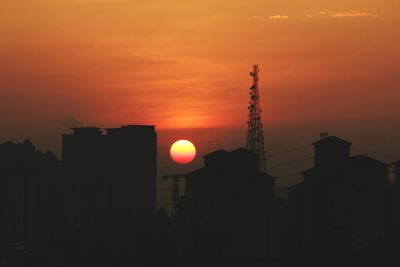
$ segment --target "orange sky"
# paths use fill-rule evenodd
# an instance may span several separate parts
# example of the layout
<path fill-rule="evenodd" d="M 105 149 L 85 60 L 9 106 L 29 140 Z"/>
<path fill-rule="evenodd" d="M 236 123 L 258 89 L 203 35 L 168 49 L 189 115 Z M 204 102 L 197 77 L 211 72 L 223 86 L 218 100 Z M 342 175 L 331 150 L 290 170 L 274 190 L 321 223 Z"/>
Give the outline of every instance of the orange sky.
<path fill-rule="evenodd" d="M 400 78 L 400 36 L 397 31 L 400 20 L 400 2 L 396 0 L 302 0 L 245 1 L 133 0 L 0 0 L 0 120 L 4 138 L 20 136 L 23 131 L 42 136 L 52 127 L 62 127 L 64 118 L 80 121 L 83 125 L 116 126 L 129 123 L 156 124 L 159 129 L 189 128 L 238 127 L 245 126 L 248 90 L 251 80 L 248 74 L 254 62 L 261 66 L 260 77 L 265 124 L 272 126 L 355 120 L 362 123 L 382 121 L 388 123 L 399 119 Z"/>
<path fill-rule="evenodd" d="M 267 155 L 314 141 L 320 131 L 328 131 L 362 146 L 391 152 L 400 158 L 400 128 L 398 124 L 400 117 L 400 0 L 201 0 L 0 0 L 0 141 L 10 140 L 19 141 L 29 136 L 39 148 L 53 150 L 59 155 L 61 134 L 67 132 L 67 127 L 79 125 L 107 127 L 129 124 L 155 124 L 160 134 L 160 164 L 165 172 L 174 171 L 174 166 L 168 158 L 169 145 L 177 139 L 194 140 L 199 156 L 222 147 L 228 149 L 244 145 L 246 128 L 248 91 L 251 84 L 249 73 L 254 62 L 260 65 L 260 85 L 267 149 Z M 268 157 L 268 167 L 291 159 L 279 159 Z M 192 165 L 184 167 L 189 170 L 201 164 L 201 158 L 197 158 Z M 280 173 L 272 173 L 285 175 L 286 168 Z M 303 156 L 291 156 L 296 160 Z"/>

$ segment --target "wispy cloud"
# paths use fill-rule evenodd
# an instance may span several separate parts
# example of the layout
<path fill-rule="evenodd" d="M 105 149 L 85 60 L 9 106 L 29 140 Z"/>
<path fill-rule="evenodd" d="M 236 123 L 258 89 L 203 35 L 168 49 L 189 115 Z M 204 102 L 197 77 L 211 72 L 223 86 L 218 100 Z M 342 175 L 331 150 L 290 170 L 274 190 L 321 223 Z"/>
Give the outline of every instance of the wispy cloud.
<path fill-rule="evenodd" d="M 286 19 L 290 18 L 286 15 L 283 15 L 278 14 L 274 15 L 267 17 L 270 19 Z"/>
<path fill-rule="evenodd" d="M 349 10 L 351 11 L 335 12 L 331 12 L 321 11 L 317 14 L 324 16 L 326 16 L 334 18 L 338 18 L 357 17 L 365 17 L 378 18 L 379 16 L 375 14 L 370 13 L 357 10 Z"/>
<path fill-rule="evenodd" d="M 279 20 L 283 20 L 288 19 L 290 18 L 286 15 L 274 14 L 276 15 L 266 16 L 254 15 L 253 14 L 252 19 L 259 20 L 264 19 Z"/>
<path fill-rule="evenodd" d="M 330 14 L 330 17 L 342 18 L 343 17 L 374 17 L 374 18 L 378 17 L 378 15 L 365 12 L 361 12 L 356 10 L 352 10 L 352 11 L 337 13 Z"/>

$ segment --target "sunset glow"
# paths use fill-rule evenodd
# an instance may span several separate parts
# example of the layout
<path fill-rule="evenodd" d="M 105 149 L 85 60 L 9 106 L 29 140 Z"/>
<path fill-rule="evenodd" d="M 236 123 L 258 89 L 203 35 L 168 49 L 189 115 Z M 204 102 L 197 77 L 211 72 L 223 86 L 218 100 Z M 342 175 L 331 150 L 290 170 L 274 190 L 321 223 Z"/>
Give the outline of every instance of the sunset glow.
<path fill-rule="evenodd" d="M 0 143 L 7 149 L 9 143 L 34 145 L 38 156 L 45 154 L 43 164 L 34 158 L 37 164 L 42 165 L 53 157 L 45 151 L 51 151 L 60 162 L 55 167 L 65 170 L 66 154 L 80 148 L 82 153 L 70 158 L 80 163 L 87 159 L 89 168 L 74 173 L 94 173 L 93 179 L 108 188 L 102 189 L 85 176 L 82 186 L 75 185 L 76 177 L 57 173 L 54 179 L 43 179 L 61 187 L 72 181 L 66 190 L 76 189 L 90 194 L 82 202 L 100 211 L 97 204 L 98 190 L 113 195 L 112 201 L 98 201 L 113 204 L 120 196 L 116 193 L 119 188 L 132 197 L 136 176 L 143 177 L 143 185 L 152 183 L 152 189 L 141 193 L 150 195 L 157 191 L 157 205 L 172 213 L 194 184 L 188 174 L 209 164 L 208 156 L 217 151 L 223 155 L 241 148 L 264 147 L 266 173 L 277 178 L 273 181 L 276 197 L 288 198 L 290 194 L 287 189 L 305 179 L 303 173 L 316 163 L 313 144 L 325 133 L 351 141 L 352 154 L 367 155 L 387 163 L 400 161 L 400 37 L 400 0 L 133 0 L 0 0 Z M 134 166 L 155 161 L 151 175 L 158 176 L 154 182 Z M 257 184 L 246 174 L 248 165 L 240 169 L 245 179 L 222 179 L 228 186 L 242 180 L 247 184 Z M 252 71 L 255 64 L 259 66 L 258 95 L 254 94 Z M 68 138 L 76 132 L 85 142 L 67 148 Z M 112 168 L 104 168 L 104 174 L 91 159 L 101 159 L 98 164 L 107 164 L 103 158 L 112 158 Z M 249 242 L 249 260 L 256 259 L 251 253 L 265 247 Z M 127 163 L 129 175 L 120 179 L 118 165 Z M 57 192 L 31 182 L 45 194 Z M 240 203 L 249 198 L 234 193 L 234 201 Z M 165 250 L 161 255 L 191 255 L 182 250 L 172 254 Z M 16 251 L 25 246 L 18 239 L 3 244 L 18 244 Z M 80 203 L 74 195 L 58 194 L 75 202 Z M 118 186 L 119 180 L 123 183 L 132 180 L 132 186 Z M 94 231 L 83 235 L 85 245 Z M 123 254 L 105 253 L 113 260 Z M 4 164 L 15 155 L 4 154 Z M 100 152 L 119 143 L 110 153 Z M 279 259 L 270 253 L 263 260 Z M 143 148 L 144 152 L 124 160 Z M 18 185 L 4 180 L 4 185 Z M 109 248 L 108 241 L 99 247 Z M 75 257 L 89 263 L 86 257 Z M 151 137 L 156 141 L 147 146 Z M 227 155 L 227 161 L 237 162 Z M 138 198 L 129 203 L 141 203 Z M 83 217 L 95 214 L 88 211 Z M 123 222 L 125 217 L 114 217 Z M 104 223 L 100 223 L 96 228 L 101 229 Z M 257 100 L 255 113 L 253 100 Z M 258 220 L 245 220 L 259 224 Z M 237 250 L 220 250 L 225 253 Z M 11 214 L 9 218 L 21 219 Z M 0 187 L 0 210 L 2 204 Z"/>
<path fill-rule="evenodd" d="M 205 0 L 201 1 L 163 0 L 64 0 L 12 1 L 0 0 L 0 118 L 3 139 L 22 140 L 29 136 L 41 149 L 50 149 L 59 155 L 60 135 L 75 126 L 117 127 L 126 124 L 145 124 L 156 125 L 159 131 L 190 129 L 200 132 L 208 128 L 212 134 L 239 133 L 234 136 L 242 146 L 244 140 L 241 134 L 246 130 L 248 92 L 251 81 L 249 73 L 253 64 L 260 65 L 260 94 L 267 143 L 271 141 L 271 131 L 298 133 L 297 125 L 337 125 L 335 132 L 345 128 L 344 124 L 356 120 L 359 127 L 374 129 L 376 125 L 398 121 L 400 89 L 400 36 L 397 32 L 400 21 L 400 2 L 396 0 L 331 0 L 327 1 L 263 0 Z M 209 136 L 197 135 L 198 151 L 210 148 Z M 214 149 L 226 144 L 223 138 L 212 138 Z M 165 143 L 165 154 L 168 155 L 169 143 Z"/>
<path fill-rule="evenodd" d="M 399 2 L 389 0 L 325 1 L 307 0 L 299 2 L 291 0 L 275 1 L 254 0 L 248 1 L 188 1 L 172 0 L 166 1 L 94 0 L 16 1 L 0 1 L 0 59 L 0 99 L 14 104 L 8 106 L 1 102 L 0 118 L 5 128 L 20 132 L 5 115 L 11 113 L 27 126 L 31 120 L 24 115 L 34 112 L 39 121 L 33 125 L 58 124 L 65 116 L 72 116 L 82 123 L 99 125 L 142 124 L 153 124 L 162 129 L 182 128 L 229 127 L 241 125 L 246 121 L 247 110 L 248 68 L 254 64 L 260 64 L 260 85 L 264 119 L 273 124 L 291 124 L 294 120 L 298 122 L 314 122 L 323 119 L 335 120 L 349 114 L 354 118 L 379 117 L 397 113 L 389 108 L 397 105 L 394 95 L 398 96 L 399 58 L 400 37 L 397 33 L 399 20 Z M 354 101 L 370 108 L 362 113 L 355 108 Z M 342 98 L 339 111 L 333 99 Z M 360 98 L 360 91 L 353 88 L 362 88 L 364 98 Z"/>

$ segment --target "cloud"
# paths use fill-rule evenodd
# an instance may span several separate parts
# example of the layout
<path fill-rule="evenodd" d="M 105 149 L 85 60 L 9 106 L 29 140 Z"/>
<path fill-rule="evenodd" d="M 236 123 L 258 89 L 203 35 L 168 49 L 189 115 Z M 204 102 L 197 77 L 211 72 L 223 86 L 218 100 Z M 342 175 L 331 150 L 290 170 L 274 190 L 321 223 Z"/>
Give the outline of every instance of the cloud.
<path fill-rule="evenodd" d="M 339 18 L 348 17 L 373 17 L 375 18 L 379 16 L 377 15 L 365 12 L 361 12 L 356 10 L 353 10 L 351 11 L 339 13 L 332 13 L 328 16 L 333 17 Z"/>
<path fill-rule="evenodd" d="M 379 17 L 378 15 L 366 12 L 355 10 L 349 10 L 351 11 L 335 12 L 331 12 L 321 11 L 317 14 L 324 16 L 327 16 L 333 18 L 338 18 L 357 17 L 368 17 L 375 18 Z"/>
<path fill-rule="evenodd" d="M 290 18 L 286 15 L 283 15 L 278 14 L 274 15 L 267 17 L 270 19 L 286 19 Z"/>
<path fill-rule="evenodd" d="M 281 20 L 290 18 L 286 15 L 274 14 L 276 15 L 272 15 L 267 17 L 266 16 L 254 15 L 253 14 L 252 19 L 259 20 L 264 19 L 266 18 L 268 19 Z"/>
<path fill-rule="evenodd" d="M 305 15 L 306 18 L 312 18 L 313 16 L 309 14 Z"/>

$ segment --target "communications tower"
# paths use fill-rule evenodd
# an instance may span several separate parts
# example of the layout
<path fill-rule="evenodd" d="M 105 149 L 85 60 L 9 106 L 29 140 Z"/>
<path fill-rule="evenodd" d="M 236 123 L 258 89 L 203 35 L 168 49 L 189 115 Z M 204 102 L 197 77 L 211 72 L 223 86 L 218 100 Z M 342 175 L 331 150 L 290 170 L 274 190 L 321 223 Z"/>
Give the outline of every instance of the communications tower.
<path fill-rule="evenodd" d="M 253 70 L 250 74 L 253 78 L 253 83 L 251 87 L 249 92 L 250 98 L 248 109 L 248 122 L 247 120 L 248 127 L 246 144 L 246 148 L 251 151 L 258 155 L 259 161 L 259 166 L 260 170 L 266 172 L 266 167 L 265 163 L 266 159 L 265 153 L 264 142 L 263 126 L 261 116 L 261 111 L 258 80 L 259 82 L 258 74 L 260 69 L 259 69 L 258 65 L 253 65 Z"/>

